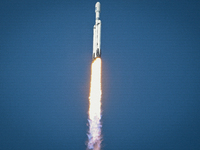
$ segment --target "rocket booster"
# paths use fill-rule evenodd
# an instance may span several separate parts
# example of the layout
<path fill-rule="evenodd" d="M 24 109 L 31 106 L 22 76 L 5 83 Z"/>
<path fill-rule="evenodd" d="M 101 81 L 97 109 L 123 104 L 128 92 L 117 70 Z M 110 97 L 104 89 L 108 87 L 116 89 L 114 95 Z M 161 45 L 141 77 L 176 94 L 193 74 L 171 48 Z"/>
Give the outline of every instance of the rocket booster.
<path fill-rule="evenodd" d="M 95 11 L 96 15 L 95 20 L 95 24 L 93 30 L 93 52 L 92 56 L 93 60 L 98 57 L 101 57 L 101 27 L 100 12 L 100 2 L 97 2 L 95 5 Z"/>

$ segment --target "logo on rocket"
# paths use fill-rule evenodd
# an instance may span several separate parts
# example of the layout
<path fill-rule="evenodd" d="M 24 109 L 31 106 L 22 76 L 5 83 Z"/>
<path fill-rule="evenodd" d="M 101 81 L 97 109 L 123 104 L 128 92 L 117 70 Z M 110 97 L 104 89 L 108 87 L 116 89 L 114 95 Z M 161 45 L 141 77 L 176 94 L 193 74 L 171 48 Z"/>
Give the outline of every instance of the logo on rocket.
<path fill-rule="evenodd" d="M 93 30 L 93 52 L 92 56 L 93 60 L 97 58 L 97 57 L 101 57 L 101 27 L 100 12 L 100 4 L 98 1 L 95 6 L 95 11 L 96 15 L 95 24 Z"/>

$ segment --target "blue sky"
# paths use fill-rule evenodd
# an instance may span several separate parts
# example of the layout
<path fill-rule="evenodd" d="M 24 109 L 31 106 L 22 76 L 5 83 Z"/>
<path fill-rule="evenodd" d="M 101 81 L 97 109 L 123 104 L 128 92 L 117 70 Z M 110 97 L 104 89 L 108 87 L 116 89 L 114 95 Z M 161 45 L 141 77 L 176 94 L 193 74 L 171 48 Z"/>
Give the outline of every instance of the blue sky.
<path fill-rule="evenodd" d="M 169 1 L 165 0 L 110 1 L 102 0 L 100 17 L 102 22 L 102 88 L 103 92 L 102 101 L 103 114 L 102 119 L 103 126 L 102 131 L 103 137 L 102 148 L 106 150 L 114 149 L 139 150 L 178 150 L 199 149 L 200 145 L 200 60 L 200 44 L 199 40 L 200 34 L 200 2 L 196 0 Z M 92 61 L 93 27 L 95 20 L 94 8 L 96 1 L 91 0 L 85 1 L 78 0 L 42 1 L 28 1 L 24 0 L 18 1 L 0 1 L 0 4 L 0 101 L 0 149 L 33 150 L 43 150 L 86 149 L 87 118 L 90 74 L 90 66 Z"/>

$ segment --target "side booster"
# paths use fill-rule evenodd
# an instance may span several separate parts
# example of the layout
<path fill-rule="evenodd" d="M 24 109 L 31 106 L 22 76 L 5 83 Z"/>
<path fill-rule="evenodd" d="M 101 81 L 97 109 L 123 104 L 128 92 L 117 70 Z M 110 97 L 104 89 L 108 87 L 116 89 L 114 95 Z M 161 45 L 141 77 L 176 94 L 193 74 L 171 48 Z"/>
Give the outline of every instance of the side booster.
<path fill-rule="evenodd" d="M 101 57 L 101 27 L 100 12 L 100 2 L 97 2 L 95 5 L 95 11 L 96 15 L 95 24 L 93 30 L 93 52 L 92 56 L 93 60 L 97 57 Z"/>

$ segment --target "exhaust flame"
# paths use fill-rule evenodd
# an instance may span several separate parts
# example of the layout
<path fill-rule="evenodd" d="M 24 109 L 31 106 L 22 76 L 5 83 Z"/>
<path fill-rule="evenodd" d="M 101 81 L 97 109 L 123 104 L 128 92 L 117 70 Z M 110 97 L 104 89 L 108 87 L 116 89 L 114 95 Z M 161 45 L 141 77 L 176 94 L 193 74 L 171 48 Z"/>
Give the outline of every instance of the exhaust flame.
<path fill-rule="evenodd" d="M 101 119 L 101 97 L 102 93 L 101 88 L 101 58 L 96 58 L 93 62 L 91 68 L 91 78 L 90 87 L 89 106 L 89 113 L 88 111 L 89 116 L 88 120 L 89 122 L 88 145 L 88 149 L 99 150 L 100 150 L 101 142 L 101 128 L 102 126 L 100 121 Z"/>

